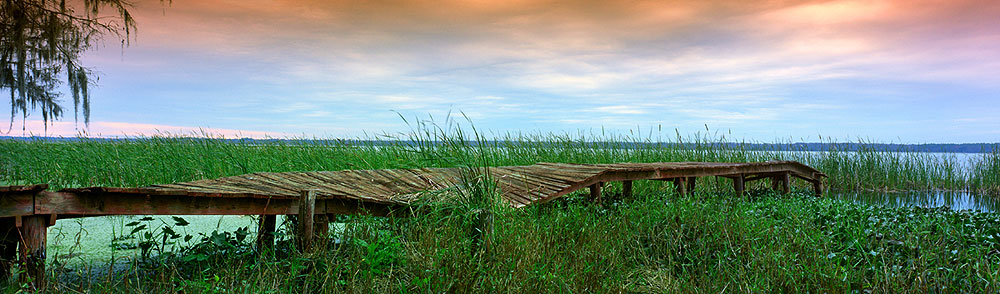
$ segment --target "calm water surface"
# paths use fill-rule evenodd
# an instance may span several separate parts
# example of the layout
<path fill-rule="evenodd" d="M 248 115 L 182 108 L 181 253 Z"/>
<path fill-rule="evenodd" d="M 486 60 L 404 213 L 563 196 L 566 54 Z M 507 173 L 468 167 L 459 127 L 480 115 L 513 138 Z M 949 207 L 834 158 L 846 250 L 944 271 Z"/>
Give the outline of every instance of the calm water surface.
<path fill-rule="evenodd" d="M 995 195 L 987 195 L 964 192 L 934 191 L 921 191 L 915 192 L 878 193 L 872 192 L 829 192 L 830 196 L 840 200 L 875 206 L 892 207 L 926 207 L 930 208 L 943 207 L 954 210 L 968 210 L 982 212 L 1000 212 L 1000 206 Z"/>

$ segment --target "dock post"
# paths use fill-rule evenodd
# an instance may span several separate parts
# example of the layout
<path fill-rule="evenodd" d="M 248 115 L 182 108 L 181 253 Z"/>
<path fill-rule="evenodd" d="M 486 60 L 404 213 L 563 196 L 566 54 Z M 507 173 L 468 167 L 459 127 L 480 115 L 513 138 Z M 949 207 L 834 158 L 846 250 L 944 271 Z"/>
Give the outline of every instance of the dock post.
<path fill-rule="evenodd" d="M 742 197 L 744 193 L 744 176 L 743 174 L 739 174 L 732 178 L 733 180 L 733 187 L 735 192 L 738 197 Z"/>
<path fill-rule="evenodd" d="M 689 193 L 693 193 L 695 189 L 697 177 L 688 177 L 687 180 L 687 192 Z"/>
<path fill-rule="evenodd" d="M 623 191 L 622 193 L 623 197 L 631 197 L 632 195 L 633 183 L 631 180 L 627 180 L 622 182 Z"/>
<path fill-rule="evenodd" d="M 307 252 L 311 250 L 314 230 L 313 226 L 315 206 L 316 194 L 314 190 L 305 190 L 300 193 L 299 204 L 298 224 L 297 233 L 298 245 L 301 252 Z"/>
<path fill-rule="evenodd" d="M 812 182 L 813 184 L 814 191 L 816 196 L 821 197 L 823 196 L 824 190 L 824 186 L 821 178 L 817 178 Z"/>
<path fill-rule="evenodd" d="M 20 278 L 22 283 L 26 283 L 30 282 L 35 290 L 44 288 L 46 283 L 45 269 L 46 251 L 47 229 L 50 216 L 46 215 L 29 215 L 22 218 L 22 225 L 19 229 L 21 243 L 20 249 L 21 263 L 25 265 L 24 273 Z"/>
<path fill-rule="evenodd" d="M 603 182 L 598 182 L 589 186 L 590 190 L 590 196 L 591 200 L 595 203 L 601 203 L 602 192 Z"/>
<path fill-rule="evenodd" d="M 786 172 L 787 173 L 783 173 L 780 177 L 780 185 L 781 191 L 783 194 L 787 194 L 791 192 L 791 178 L 790 174 Z"/>
<path fill-rule="evenodd" d="M 10 279 L 12 275 L 11 268 L 16 262 L 17 256 L 18 233 L 15 226 L 14 217 L 10 217 L 0 219 L 0 281 Z"/>
<path fill-rule="evenodd" d="M 686 196 L 687 194 L 687 184 L 686 177 L 677 177 L 679 178 L 674 178 L 674 184 L 678 194 L 681 196 Z"/>
<path fill-rule="evenodd" d="M 259 254 L 273 249 L 274 241 L 274 235 L 276 227 L 276 215 L 260 215 L 256 243 Z"/>

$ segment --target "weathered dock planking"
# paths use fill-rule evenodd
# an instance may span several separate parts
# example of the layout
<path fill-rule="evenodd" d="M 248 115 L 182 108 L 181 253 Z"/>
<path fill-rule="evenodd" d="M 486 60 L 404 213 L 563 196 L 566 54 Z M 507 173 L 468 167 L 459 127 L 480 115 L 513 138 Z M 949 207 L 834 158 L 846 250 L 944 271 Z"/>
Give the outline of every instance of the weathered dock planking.
<path fill-rule="evenodd" d="M 460 168 L 423 168 L 417 169 L 355 170 L 267 173 L 261 173 L 135 188 L 103 187 L 69 188 L 54 192 L 47 191 L 48 185 L 10 186 L 0 188 L 0 274 L 9 275 L 10 262 L 18 254 L 11 248 L 20 247 L 20 257 L 28 267 L 25 272 L 40 284 L 44 281 L 45 228 L 54 224 L 57 219 L 109 215 L 262 215 L 258 246 L 265 247 L 273 243 L 274 216 L 306 214 L 323 217 L 317 224 L 318 231 L 325 227 L 325 216 L 335 214 L 357 214 L 390 215 L 413 203 L 425 193 L 455 188 L 462 183 L 465 172 Z M 624 195 L 631 194 L 633 180 L 659 180 L 672 181 L 680 193 L 691 193 L 698 177 L 714 176 L 732 178 L 734 191 L 739 195 L 743 194 L 746 182 L 763 179 L 772 179 L 772 188 L 788 193 L 792 176 L 812 183 L 817 196 L 822 194 L 825 174 L 806 165 L 793 161 L 770 161 L 749 163 L 684 162 L 595 164 L 542 163 L 525 166 L 488 167 L 489 175 L 496 182 L 504 202 L 516 208 L 549 201 L 587 187 L 594 201 L 600 202 L 602 188 L 606 182 L 622 182 Z M 311 236 L 312 219 L 300 215 L 300 235 Z M 308 248 L 309 237 L 299 241 Z"/>

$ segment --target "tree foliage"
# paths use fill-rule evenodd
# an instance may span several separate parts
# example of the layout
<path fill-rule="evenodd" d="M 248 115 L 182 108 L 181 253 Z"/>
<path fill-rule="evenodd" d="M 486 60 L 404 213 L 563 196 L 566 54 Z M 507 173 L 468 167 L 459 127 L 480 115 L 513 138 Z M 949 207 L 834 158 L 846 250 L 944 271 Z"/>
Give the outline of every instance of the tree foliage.
<path fill-rule="evenodd" d="M 93 70 L 80 64 L 79 57 L 86 51 L 93 48 L 103 36 L 115 36 L 125 47 L 136 28 L 136 24 L 129 10 L 133 6 L 126 0 L 0 0 L 0 90 L 8 90 L 10 95 L 11 119 L 7 132 L 11 131 L 17 114 L 22 115 L 22 128 L 29 114 L 40 110 L 45 126 L 63 115 L 63 107 L 59 105 L 61 95 L 59 87 L 65 80 L 73 98 L 74 121 L 78 123 L 81 112 L 85 126 L 89 124 L 90 110 L 90 88 L 97 79 Z"/>

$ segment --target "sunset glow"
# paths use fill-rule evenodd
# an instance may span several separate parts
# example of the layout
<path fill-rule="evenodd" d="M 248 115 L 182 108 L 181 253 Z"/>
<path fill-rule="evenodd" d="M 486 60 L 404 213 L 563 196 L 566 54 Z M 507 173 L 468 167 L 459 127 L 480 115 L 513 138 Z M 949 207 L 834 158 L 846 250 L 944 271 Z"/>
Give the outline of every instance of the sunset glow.
<path fill-rule="evenodd" d="M 91 52 L 83 60 L 102 74 L 93 96 L 91 134 L 111 135 L 206 129 L 236 136 L 286 136 L 353 137 L 374 133 L 407 131 L 407 125 L 398 117 L 443 119 L 448 113 L 467 115 L 479 129 L 495 132 L 573 132 L 603 129 L 616 132 L 656 129 L 691 133 L 705 130 L 731 132 L 736 139 L 817 141 L 819 135 L 847 140 L 866 138 L 904 143 L 1000 141 L 1000 7 L 1000 1 L 449 1 L 358 2 L 354 1 L 175 1 L 166 7 L 155 1 L 139 1 L 133 10 L 140 30 L 133 45 L 121 51 L 115 43 Z M 71 115 L 49 128 L 48 135 L 76 136 Z M 25 128 L 34 135 L 45 132 L 33 115 Z M 19 116 L 10 135 L 22 135 Z"/>

